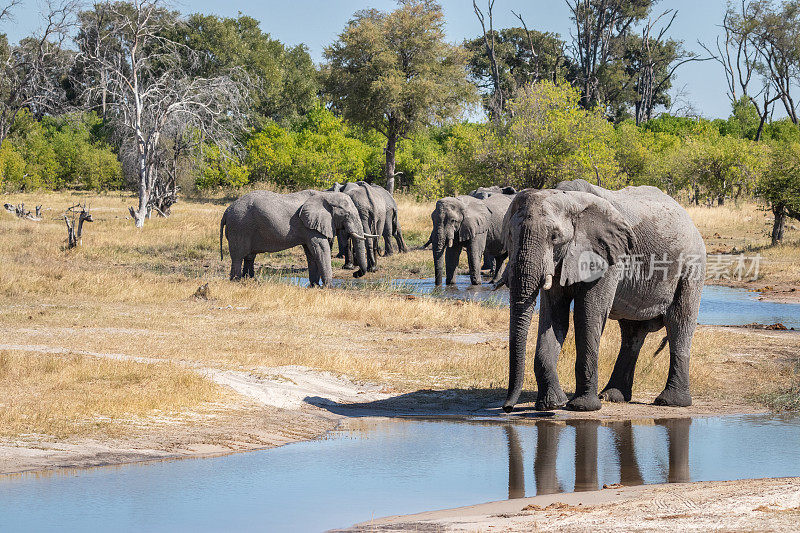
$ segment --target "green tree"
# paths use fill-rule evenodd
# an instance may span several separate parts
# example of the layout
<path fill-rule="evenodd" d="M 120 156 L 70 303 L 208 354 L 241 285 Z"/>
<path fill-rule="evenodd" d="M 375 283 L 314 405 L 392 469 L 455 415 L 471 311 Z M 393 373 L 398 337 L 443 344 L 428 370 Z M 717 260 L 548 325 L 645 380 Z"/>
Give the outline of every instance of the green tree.
<path fill-rule="evenodd" d="M 285 125 L 290 124 L 309 111 L 316 102 L 319 88 L 318 77 L 310 56 L 304 45 L 289 48 L 260 29 L 258 20 L 241 14 L 236 18 L 225 18 L 214 15 L 192 14 L 185 23 L 174 28 L 176 41 L 184 43 L 196 52 L 193 68 L 196 75 L 211 77 L 230 74 L 234 69 L 242 69 L 249 79 L 250 95 L 255 116 L 250 117 L 258 123 L 269 118 Z"/>
<path fill-rule="evenodd" d="M 399 8 L 389 13 L 369 9 L 357 12 L 336 41 L 325 50 L 326 59 L 324 87 L 334 106 L 347 119 L 367 129 L 374 128 L 386 137 L 384 174 L 387 188 L 392 192 L 394 187 L 397 143 L 419 126 L 441 123 L 459 115 L 474 94 L 474 86 L 467 81 L 466 54 L 463 48 L 446 44 L 443 13 L 440 5 L 431 0 L 398 0 Z"/>
<path fill-rule="evenodd" d="M 771 233 L 771 245 L 778 245 L 782 240 L 784 235 L 786 218 L 790 217 L 800 221 L 800 143 L 781 142 L 773 145 L 769 164 L 758 184 L 756 193 L 762 198 L 769 203 L 774 217 L 773 227 Z"/>
<path fill-rule="evenodd" d="M 717 134 L 709 136 L 694 136 L 687 139 L 684 156 L 684 171 L 688 179 L 717 199 L 718 205 L 723 205 L 726 197 L 738 198 L 741 194 L 752 192 L 762 173 L 767 160 L 764 146 L 752 141 Z"/>
<path fill-rule="evenodd" d="M 497 102 L 506 102 L 506 96 L 512 96 L 519 87 L 545 79 L 557 82 L 561 79 L 574 79 L 571 63 L 567 60 L 565 49 L 566 45 L 559 35 L 548 32 L 540 32 L 517 27 L 488 32 L 487 39 L 493 39 L 495 60 L 498 71 L 500 89 L 505 96 L 499 98 L 494 84 L 492 62 L 488 56 L 483 35 L 464 42 L 464 46 L 470 54 L 468 65 L 471 75 L 483 94 L 483 103 L 486 110 L 493 114 Z"/>

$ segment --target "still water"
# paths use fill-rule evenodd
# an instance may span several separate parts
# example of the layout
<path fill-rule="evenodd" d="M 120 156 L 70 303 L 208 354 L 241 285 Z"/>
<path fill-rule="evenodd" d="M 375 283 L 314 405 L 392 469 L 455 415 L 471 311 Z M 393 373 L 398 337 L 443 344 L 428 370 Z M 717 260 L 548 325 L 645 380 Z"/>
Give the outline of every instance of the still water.
<path fill-rule="evenodd" d="M 710 418 L 649 420 L 608 423 L 550 420 L 534 422 L 509 419 L 462 421 L 398 419 L 354 419 L 349 426 L 320 440 L 294 444 L 275 449 L 201 460 L 173 461 L 62 472 L 45 475 L 0 476 L 0 531 L 193 531 L 323 531 L 387 515 L 410 513 L 548 493 L 593 490 L 612 483 L 634 484 L 793 476 L 800 476 L 800 419 L 775 416 L 735 416 Z"/>

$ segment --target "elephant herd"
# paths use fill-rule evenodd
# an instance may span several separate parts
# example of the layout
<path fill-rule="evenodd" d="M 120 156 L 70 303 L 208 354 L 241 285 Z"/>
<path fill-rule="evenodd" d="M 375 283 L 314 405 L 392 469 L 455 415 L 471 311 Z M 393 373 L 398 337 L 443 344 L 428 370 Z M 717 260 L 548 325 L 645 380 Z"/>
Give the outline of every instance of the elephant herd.
<path fill-rule="evenodd" d="M 503 410 L 511 412 L 523 390 L 527 338 L 537 298 L 541 299 L 534 362 L 537 387 L 536 410 L 563 408 L 581 411 L 600 410 L 601 401 L 630 402 L 637 359 L 647 334 L 665 328 L 671 358 L 666 386 L 653 403 L 668 406 L 691 406 L 689 386 L 689 356 L 705 274 L 705 244 L 688 214 L 676 201 L 655 187 L 642 186 L 610 191 L 581 180 L 560 182 L 554 189 L 479 188 L 466 195 L 439 199 L 432 214 L 432 230 L 428 244 L 432 246 L 436 285 L 452 283 L 462 250 L 467 252 L 471 283 L 481 285 L 481 269 L 487 269 L 497 286 L 508 285 L 510 294 L 509 356 L 509 387 Z M 359 182 L 335 185 L 326 191 L 304 191 L 286 194 L 258 191 L 246 194 L 227 207 L 220 224 L 220 252 L 223 236 L 227 236 L 231 258 L 230 278 L 254 277 L 254 255 L 302 246 L 307 256 L 311 286 L 329 286 L 332 280 L 331 247 L 335 237 L 346 265 L 356 278 L 376 269 L 382 238 L 387 256 L 392 253 L 392 239 L 402 253 L 406 250 L 395 200 L 383 187 Z M 622 340 L 618 356 L 608 384 L 600 391 L 598 385 L 598 362 L 600 338 L 608 318 L 619 321 Z M 555 367 L 568 331 L 571 308 L 575 330 L 576 360 L 575 366 L 576 392 L 569 400 L 561 387 Z M 509 262 L 501 276 L 501 267 L 507 258 Z"/>

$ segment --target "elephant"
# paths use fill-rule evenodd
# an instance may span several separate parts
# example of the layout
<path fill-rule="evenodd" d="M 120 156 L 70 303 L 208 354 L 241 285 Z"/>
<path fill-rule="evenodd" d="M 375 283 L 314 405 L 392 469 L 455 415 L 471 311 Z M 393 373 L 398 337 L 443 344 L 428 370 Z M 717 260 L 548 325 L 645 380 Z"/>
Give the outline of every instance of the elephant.
<path fill-rule="evenodd" d="M 471 284 L 480 285 L 482 281 L 480 269 L 485 255 L 499 258 L 495 279 L 506 256 L 504 250 L 505 244 L 502 237 L 502 224 L 505 213 L 511 203 L 511 197 L 501 194 L 496 194 L 484 199 L 479 199 L 469 195 L 443 198 L 437 201 L 435 209 L 432 214 L 433 229 L 431 237 L 435 271 L 435 285 L 442 285 L 443 263 L 446 268 L 446 284 L 452 284 L 462 249 L 467 247 Z"/>
<path fill-rule="evenodd" d="M 384 197 L 378 193 L 370 186 L 364 182 L 340 184 L 336 182 L 328 191 L 341 192 L 350 196 L 358 212 L 364 234 L 371 238 L 376 239 L 382 236 L 386 225 L 387 207 Z M 354 269 L 352 249 L 350 241 L 345 234 L 340 231 L 337 235 L 340 256 L 345 258 L 344 269 Z M 373 272 L 377 270 L 377 251 L 373 243 L 367 242 L 366 250 L 367 256 L 368 271 Z"/>
<path fill-rule="evenodd" d="M 366 248 L 362 225 L 357 209 L 348 195 L 338 192 L 304 190 L 299 192 L 282 194 L 266 191 L 255 191 L 246 194 L 229 205 L 222 217 L 220 224 L 220 254 L 223 259 L 222 239 L 223 233 L 227 237 L 231 259 L 230 280 L 240 279 L 243 275 L 242 264 L 244 260 L 244 277 L 254 277 L 254 260 L 257 253 L 276 252 L 302 245 L 308 262 L 310 286 L 330 287 L 332 279 L 330 244 L 337 232 L 341 231 L 354 241 L 354 248 L 359 270 L 353 273 L 354 278 L 363 276 L 367 269 Z"/>
<path fill-rule="evenodd" d="M 510 291 L 509 363 L 509 387 L 503 410 L 509 413 L 520 398 L 524 379 L 526 344 L 537 292 L 541 299 L 534 367 L 538 393 L 535 409 L 550 410 L 566 405 L 567 409 L 585 411 L 601 409 L 601 399 L 614 402 L 630 401 L 636 360 L 647 334 L 665 328 L 671 356 L 666 386 L 653 403 L 668 406 L 689 406 L 692 402 L 689 385 L 689 357 L 705 274 L 705 243 L 688 214 L 676 201 L 655 187 L 639 186 L 610 191 L 581 180 L 561 182 L 554 190 L 523 190 L 513 200 L 504 219 L 503 231 L 510 260 L 504 276 Z M 616 362 L 606 386 L 598 396 L 598 345 L 608 317 L 620 322 L 622 342 Z M 570 305 L 574 302 L 576 392 L 568 402 L 559 382 L 556 364 L 569 328 Z"/>
<path fill-rule="evenodd" d="M 469 195 L 480 199 L 485 199 L 495 194 L 503 194 L 513 196 L 518 192 L 515 188 L 510 186 L 502 187 L 494 185 L 496 186 L 484 187 L 480 187 L 470 192 Z"/>
<path fill-rule="evenodd" d="M 383 199 L 386 205 L 386 212 L 384 228 L 382 235 L 385 243 L 385 255 L 393 255 L 393 249 L 391 241 L 393 237 L 400 253 L 406 253 L 407 249 L 399 222 L 399 210 L 396 202 L 392 194 L 387 190 L 381 186 L 372 184 L 367 184 L 363 182 L 359 182 L 371 188 L 374 194 Z"/>

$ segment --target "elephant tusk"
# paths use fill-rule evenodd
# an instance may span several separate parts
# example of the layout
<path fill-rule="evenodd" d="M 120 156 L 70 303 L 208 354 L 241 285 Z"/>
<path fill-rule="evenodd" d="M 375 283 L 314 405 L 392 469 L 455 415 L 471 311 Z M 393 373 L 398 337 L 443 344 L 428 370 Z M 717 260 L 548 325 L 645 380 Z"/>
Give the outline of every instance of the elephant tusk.
<path fill-rule="evenodd" d="M 548 290 L 552 287 L 553 275 L 551 274 L 547 274 L 545 281 L 541 289 Z"/>
<path fill-rule="evenodd" d="M 363 236 L 367 238 L 371 238 L 376 239 L 380 238 L 380 235 L 379 235 L 364 233 Z"/>
<path fill-rule="evenodd" d="M 364 236 L 363 235 L 351 234 L 351 237 L 358 240 L 364 241 L 366 240 Z"/>

